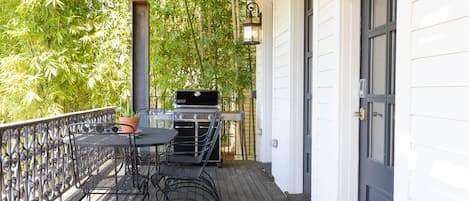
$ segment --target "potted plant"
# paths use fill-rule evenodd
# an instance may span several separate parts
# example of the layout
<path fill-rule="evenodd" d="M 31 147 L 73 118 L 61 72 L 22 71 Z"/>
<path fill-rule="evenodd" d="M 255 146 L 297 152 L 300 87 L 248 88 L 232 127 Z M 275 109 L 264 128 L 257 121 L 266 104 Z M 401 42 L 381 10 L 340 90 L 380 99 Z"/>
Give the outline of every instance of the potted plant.
<path fill-rule="evenodd" d="M 139 118 L 138 114 L 134 112 L 132 106 L 132 102 L 131 97 L 128 97 L 125 101 L 121 101 L 120 112 L 119 122 L 122 124 L 132 125 L 131 126 L 135 129 L 134 131 L 136 135 L 137 133 L 137 129 L 139 121 L 140 118 Z M 123 132 L 128 133 L 132 132 L 132 130 L 130 127 L 124 126 L 123 125 L 122 130 Z"/>

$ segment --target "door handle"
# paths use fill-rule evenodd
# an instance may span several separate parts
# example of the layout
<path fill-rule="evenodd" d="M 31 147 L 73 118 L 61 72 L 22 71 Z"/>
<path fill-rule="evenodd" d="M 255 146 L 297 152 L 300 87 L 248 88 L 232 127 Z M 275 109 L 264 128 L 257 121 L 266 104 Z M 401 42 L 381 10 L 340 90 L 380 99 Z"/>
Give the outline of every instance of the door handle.
<path fill-rule="evenodd" d="M 381 119 L 384 115 L 382 113 L 374 112 L 371 114 L 375 117 L 380 117 Z"/>
<path fill-rule="evenodd" d="M 366 119 L 366 111 L 362 106 L 359 110 L 359 112 L 355 112 L 355 116 L 356 116 L 362 121 Z"/>

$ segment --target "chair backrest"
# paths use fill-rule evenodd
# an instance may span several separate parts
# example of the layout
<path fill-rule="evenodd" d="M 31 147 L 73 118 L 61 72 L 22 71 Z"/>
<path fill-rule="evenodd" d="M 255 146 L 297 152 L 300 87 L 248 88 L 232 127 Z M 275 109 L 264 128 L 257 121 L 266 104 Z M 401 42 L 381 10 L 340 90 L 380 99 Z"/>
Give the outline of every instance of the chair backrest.
<path fill-rule="evenodd" d="M 203 134 L 198 136 L 198 145 L 201 149 L 197 155 L 197 161 L 202 163 L 207 154 L 209 150 L 212 139 L 217 127 L 215 127 L 215 124 L 216 126 L 220 118 L 220 114 L 221 113 L 217 112 L 211 115 L 209 121 L 210 119 L 210 122 L 207 130 L 208 131 Z"/>
<path fill-rule="evenodd" d="M 194 164 L 199 164 L 203 163 L 208 154 L 208 152 L 212 143 L 213 135 L 216 133 L 217 129 L 219 130 L 221 126 L 220 121 L 221 116 L 219 112 L 216 112 L 209 115 L 209 125 L 206 132 L 202 134 L 195 136 L 194 135 L 190 136 L 176 136 L 174 145 L 173 150 L 168 156 L 167 160 L 164 162 L 171 163 L 185 163 L 177 159 L 178 156 L 183 156 L 185 161 Z M 187 151 L 183 150 L 178 150 L 178 148 L 185 148 L 187 147 L 192 147 L 192 150 Z M 197 149 L 193 149 L 195 145 Z M 189 156 L 192 159 L 188 159 Z"/>
<path fill-rule="evenodd" d="M 134 130 L 131 125 L 111 122 L 98 122 L 88 123 L 77 123 L 69 124 L 67 128 L 68 134 L 68 143 L 70 147 L 72 162 L 72 166 L 74 177 L 77 187 L 81 185 L 80 182 L 85 175 L 100 174 L 100 166 L 109 159 L 118 160 L 125 160 L 126 169 L 130 170 L 134 173 L 138 174 L 136 144 Z M 120 150 L 117 146 L 102 146 L 97 142 L 101 141 L 105 143 L 113 140 L 119 141 L 124 146 L 118 147 L 125 151 L 118 155 L 115 151 Z M 121 132 L 123 127 L 127 127 L 134 132 Z M 114 168 L 118 168 L 115 164 Z"/>
<path fill-rule="evenodd" d="M 204 165 L 205 167 L 209 160 L 215 146 L 217 144 L 216 141 L 219 140 L 222 126 L 223 124 L 223 119 L 221 115 L 219 115 L 216 120 L 216 127 L 212 133 L 209 139 L 210 139 L 209 143 L 207 145 L 207 151 L 204 156 L 203 161 L 203 167 Z"/>
<path fill-rule="evenodd" d="M 141 109 L 137 110 L 137 114 L 138 114 L 140 118 L 139 123 L 139 127 L 143 127 L 162 128 L 173 128 L 174 119 L 174 115 L 173 112 L 160 109 L 151 109 L 143 108 L 145 109 Z"/>

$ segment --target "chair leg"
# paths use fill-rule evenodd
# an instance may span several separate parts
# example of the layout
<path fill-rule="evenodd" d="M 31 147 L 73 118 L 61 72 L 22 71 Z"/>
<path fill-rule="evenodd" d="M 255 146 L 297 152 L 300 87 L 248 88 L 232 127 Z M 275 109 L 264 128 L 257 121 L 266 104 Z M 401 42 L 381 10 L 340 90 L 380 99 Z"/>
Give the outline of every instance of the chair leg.
<path fill-rule="evenodd" d="M 142 201 L 146 199 L 145 198 L 149 197 L 148 198 L 148 200 L 150 200 L 150 196 L 148 190 L 144 195 L 142 199 Z"/>
<path fill-rule="evenodd" d="M 147 196 L 150 201 L 149 187 L 148 184 L 148 181 L 145 185 L 144 190 L 145 194 L 143 199 L 145 199 Z"/>
<path fill-rule="evenodd" d="M 220 200 L 220 198 L 216 189 L 206 179 L 198 178 L 200 179 L 179 179 L 173 178 L 175 179 L 168 179 L 172 181 L 167 183 L 170 185 L 165 188 L 167 192 L 171 191 L 172 192 L 177 192 L 182 191 L 179 189 L 183 189 L 190 190 L 187 192 L 202 196 L 204 199 L 209 200 L 206 196 L 210 196 L 211 198 L 216 200 Z M 190 189 L 197 189 L 200 191 L 193 191 Z"/>
<path fill-rule="evenodd" d="M 208 176 L 208 179 L 211 184 L 217 200 L 220 200 L 216 186 L 212 176 L 209 173 L 204 170 L 204 172 L 203 173 Z"/>
<path fill-rule="evenodd" d="M 169 182 L 167 178 L 165 178 L 164 181 L 164 187 L 162 191 L 163 191 L 163 194 L 165 201 L 170 201 L 168 192 L 169 192 L 167 188 L 170 186 L 168 182 Z"/>
<path fill-rule="evenodd" d="M 216 187 L 215 183 L 212 177 L 209 173 L 204 170 L 203 173 L 204 174 L 208 176 L 208 180 L 214 188 Z"/>
<path fill-rule="evenodd" d="M 158 200 L 158 192 L 161 191 L 159 192 L 164 193 L 164 188 L 161 187 L 160 184 L 164 178 L 165 177 L 160 177 L 159 179 L 154 182 L 153 182 L 152 178 L 151 181 L 152 185 L 156 188 L 155 195 L 155 196 Z"/>

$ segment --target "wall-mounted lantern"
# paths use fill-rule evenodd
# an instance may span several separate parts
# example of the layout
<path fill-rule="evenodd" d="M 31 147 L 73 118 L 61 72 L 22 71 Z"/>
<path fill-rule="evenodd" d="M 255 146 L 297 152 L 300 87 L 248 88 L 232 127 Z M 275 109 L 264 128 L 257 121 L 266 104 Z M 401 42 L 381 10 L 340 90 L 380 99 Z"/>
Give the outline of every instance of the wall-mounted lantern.
<path fill-rule="evenodd" d="M 245 45 L 255 45 L 260 44 L 261 40 L 262 22 L 262 14 L 259 10 L 259 8 L 258 4 L 252 1 L 246 5 L 246 15 L 247 19 L 243 25 L 244 30 L 243 35 L 244 35 L 243 40 Z"/>

